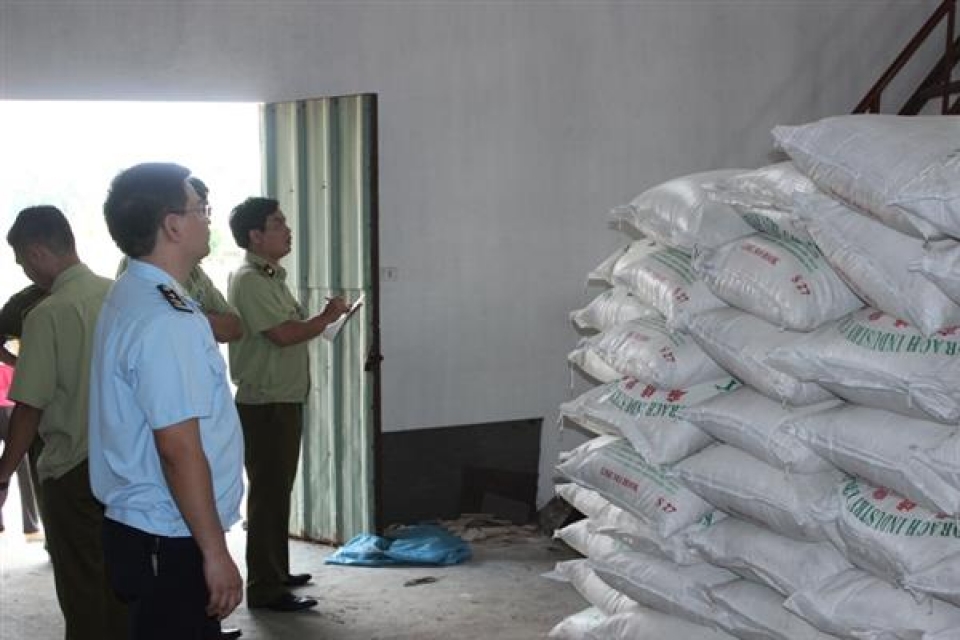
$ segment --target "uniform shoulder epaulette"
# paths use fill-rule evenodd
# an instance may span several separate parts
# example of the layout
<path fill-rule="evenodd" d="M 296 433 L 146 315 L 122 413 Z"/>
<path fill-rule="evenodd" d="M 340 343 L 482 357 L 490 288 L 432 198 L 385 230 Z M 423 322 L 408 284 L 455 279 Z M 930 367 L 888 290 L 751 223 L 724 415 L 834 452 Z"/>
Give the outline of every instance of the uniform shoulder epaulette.
<path fill-rule="evenodd" d="M 266 263 L 259 265 L 259 269 L 266 275 L 271 278 L 275 276 L 277 272 L 276 268 L 269 264 Z"/>
<path fill-rule="evenodd" d="M 193 313 L 193 310 L 179 294 L 174 289 L 167 285 L 158 283 L 157 288 L 165 299 L 175 310 L 188 313 Z"/>

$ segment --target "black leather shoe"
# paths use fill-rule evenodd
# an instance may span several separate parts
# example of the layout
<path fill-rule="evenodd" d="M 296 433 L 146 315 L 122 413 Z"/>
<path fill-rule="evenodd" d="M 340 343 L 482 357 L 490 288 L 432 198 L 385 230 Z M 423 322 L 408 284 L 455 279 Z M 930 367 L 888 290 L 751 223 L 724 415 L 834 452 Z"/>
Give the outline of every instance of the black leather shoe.
<path fill-rule="evenodd" d="M 308 573 L 288 575 L 284 582 L 285 586 L 292 587 L 299 587 L 308 584 L 312 578 L 312 575 Z"/>
<path fill-rule="evenodd" d="M 243 635 L 242 629 L 236 628 L 222 627 L 219 636 L 220 640 L 235 640 Z"/>
<path fill-rule="evenodd" d="M 294 612 L 303 610 L 314 607 L 318 604 L 317 600 L 312 598 L 294 595 L 290 593 L 286 593 L 277 599 L 261 607 L 280 612 Z"/>

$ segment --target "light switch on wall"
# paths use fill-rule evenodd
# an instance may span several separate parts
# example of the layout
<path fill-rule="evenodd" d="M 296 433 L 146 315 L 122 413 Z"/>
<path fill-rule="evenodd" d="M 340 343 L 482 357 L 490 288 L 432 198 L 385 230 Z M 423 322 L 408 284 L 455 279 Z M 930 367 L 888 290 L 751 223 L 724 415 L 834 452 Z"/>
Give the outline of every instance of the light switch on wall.
<path fill-rule="evenodd" d="M 398 280 L 398 268 L 391 266 L 387 266 L 385 267 L 381 267 L 380 272 L 380 280 L 384 282 L 394 282 Z"/>

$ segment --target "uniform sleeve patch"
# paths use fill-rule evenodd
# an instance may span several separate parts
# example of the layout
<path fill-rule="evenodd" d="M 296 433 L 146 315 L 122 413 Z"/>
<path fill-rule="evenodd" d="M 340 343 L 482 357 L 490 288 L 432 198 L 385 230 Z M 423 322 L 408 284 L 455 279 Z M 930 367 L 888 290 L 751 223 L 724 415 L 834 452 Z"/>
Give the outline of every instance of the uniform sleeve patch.
<path fill-rule="evenodd" d="M 163 284 L 158 284 L 157 288 L 161 293 L 164 298 L 175 310 L 188 313 L 193 313 L 193 310 L 179 294 L 174 289 L 167 285 Z"/>

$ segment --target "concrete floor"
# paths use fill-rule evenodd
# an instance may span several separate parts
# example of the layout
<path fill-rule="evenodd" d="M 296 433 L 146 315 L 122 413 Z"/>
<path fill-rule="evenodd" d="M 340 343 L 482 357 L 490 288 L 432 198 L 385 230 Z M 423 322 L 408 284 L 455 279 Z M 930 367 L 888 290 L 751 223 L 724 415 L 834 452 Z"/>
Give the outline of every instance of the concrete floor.
<path fill-rule="evenodd" d="M 558 561 L 577 556 L 562 544 L 539 536 L 516 536 L 471 542 L 475 558 L 460 566 L 440 568 L 350 568 L 322 564 L 332 548 L 294 541 L 291 547 L 293 572 L 312 572 L 315 581 L 297 592 L 319 598 L 319 606 L 307 612 L 284 614 L 260 610 L 252 611 L 241 605 L 225 624 L 243 628 L 245 640 L 314 638 L 328 640 L 434 640 L 496 638 L 515 640 L 542 638 L 561 619 L 588 606 L 572 587 L 540 577 Z M 51 566 L 40 542 L 26 543 L 19 529 L 17 502 L 13 495 L 5 509 L 7 532 L 0 535 L 0 639 L 61 640 L 63 627 L 55 598 Z M 230 548 L 243 571 L 244 533 L 238 526 L 229 535 Z M 425 578 L 436 580 L 406 587 L 409 581 Z"/>

